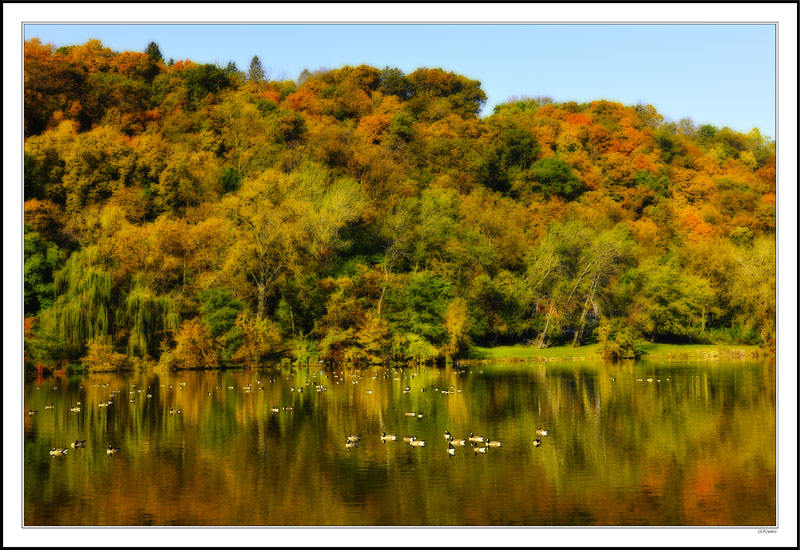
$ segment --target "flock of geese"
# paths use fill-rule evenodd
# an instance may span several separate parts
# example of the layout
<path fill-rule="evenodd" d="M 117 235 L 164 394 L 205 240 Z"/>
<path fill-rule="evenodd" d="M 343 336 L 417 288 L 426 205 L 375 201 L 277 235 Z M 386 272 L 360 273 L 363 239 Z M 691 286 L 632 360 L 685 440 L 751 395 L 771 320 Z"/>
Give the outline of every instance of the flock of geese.
<path fill-rule="evenodd" d="M 470 445 L 475 454 L 487 453 L 488 449 L 502 446 L 501 441 L 491 439 L 485 436 L 476 436 L 472 431 L 466 439 L 455 438 L 447 429 L 444 434 L 447 445 L 447 452 L 450 457 L 455 456 L 456 448 Z M 86 440 L 76 440 L 65 448 L 52 448 L 49 454 L 53 456 L 62 456 L 68 453 L 69 448 L 77 449 L 86 447 Z M 345 442 L 345 447 L 348 451 L 358 447 L 362 435 L 348 435 Z M 424 447 L 426 442 L 414 436 L 405 435 L 401 440 L 413 447 Z M 100 401 L 99 408 L 108 408 L 114 403 L 113 399 L 122 393 L 117 389 L 111 389 L 109 399 Z M 317 392 L 327 391 L 327 387 L 315 381 L 316 375 L 312 375 L 310 380 L 307 376 L 304 386 L 313 386 Z M 548 431 L 539 426 L 536 430 L 536 438 L 532 443 L 535 448 L 543 444 L 541 438 L 548 435 Z M 435 387 L 434 392 L 449 395 L 463 392 L 452 386 Z M 141 388 L 137 390 L 135 382 L 131 387 L 129 399 L 130 403 L 136 403 L 136 394 L 145 392 Z M 278 413 L 282 411 L 292 411 L 294 407 L 273 405 L 268 408 L 271 413 Z M 388 434 L 383 431 L 380 437 L 383 443 L 399 440 L 397 434 Z M 82 401 L 77 401 L 69 407 L 70 412 L 81 412 Z M 109 444 L 105 452 L 109 455 L 118 454 L 120 449 Z M 408 411 L 404 416 L 422 419 L 424 413 Z M 334 371 L 332 383 L 338 384 L 345 381 Z M 168 415 L 182 414 L 182 410 L 170 406 Z M 386 373 L 385 378 L 392 378 L 396 381 L 400 379 L 397 372 Z M 365 377 L 351 374 L 353 385 Z M 249 383 L 244 386 L 245 393 L 251 393 L 254 387 Z M 303 393 L 303 387 L 292 386 L 291 392 Z M 258 389 L 264 390 L 263 380 L 257 379 Z M 109 383 L 93 384 L 94 387 L 109 387 Z M 186 382 L 182 381 L 178 383 L 178 390 L 183 390 Z M 39 411 L 30 409 L 28 414 L 32 416 L 37 415 Z M 153 397 L 151 390 L 152 386 L 148 386 L 147 398 Z M 408 394 L 412 389 L 408 386 L 404 386 L 403 393 Z M 54 410 L 54 404 L 45 405 L 45 410 Z M 374 391 L 366 389 L 366 394 L 371 395 Z M 222 390 L 223 386 L 216 386 L 215 390 Z M 228 385 L 227 389 L 231 390 L 235 387 Z M 413 374 L 408 378 L 413 378 L 417 374 Z M 171 383 L 168 388 L 174 388 Z M 205 392 L 210 396 L 212 392 Z M 376 374 L 373 379 L 379 378 Z M 426 388 L 419 390 L 425 392 Z"/>
<path fill-rule="evenodd" d="M 455 456 L 457 446 L 466 447 L 469 443 L 475 454 L 485 453 L 491 448 L 502 447 L 502 442 L 498 440 L 492 440 L 485 436 L 476 436 L 474 432 L 470 432 L 469 437 L 464 439 L 457 439 L 447 430 L 445 430 L 444 437 L 448 445 L 447 450 L 449 457 Z M 345 447 L 348 451 L 357 447 L 363 436 L 359 435 L 348 435 L 345 442 Z M 537 436 L 532 443 L 534 447 L 539 447 L 542 443 L 541 438 L 548 436 L 548 430 L 538 425 L 535 432 Z M 425 440 L 420 440 L 415 436 L 410 436 L 406 435 L 401 439 L 413 447 L 425 447 Z M 382 443 L 399 440 L 397 434 L 387 434 L 384 430 L 380 437 Z"/>

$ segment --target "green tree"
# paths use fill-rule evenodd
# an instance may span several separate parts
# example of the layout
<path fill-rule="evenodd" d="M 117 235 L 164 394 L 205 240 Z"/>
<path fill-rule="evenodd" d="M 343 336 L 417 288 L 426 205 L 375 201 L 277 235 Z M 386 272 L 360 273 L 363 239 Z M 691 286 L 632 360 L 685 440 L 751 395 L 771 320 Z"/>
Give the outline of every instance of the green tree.
<path fill-rule="evenodd" d="M 573 172 L 570 166 L 556 156 L 535 161 L 523 177 L 529 184 L 532 190 L 541 194 L 545 197 L 557 196 L 567 200 L 575 200 L 583 191 L 583 186 L 581 181 Z"/>
<path fill-rule="evenodd" d="M 163 62 L 163 57 L 160 50 L 159 46 L 155 42 L 151 41 L 146 48 L 145 53 L 153 62 L 159 63 Z"/>
<path fill-rule="evenodd" d="M 265 72 L 262 66 L 262 64 L 258 56 L 254 56 L 251 61 L 248 72 L 247 77 L 249 81 L 256 82 L 262 82 L 265 77 Z"/>
<path fill-rule="evenodd" d="M 24 239 L 24 298 L 25 316 L 35 314 L 42 309 L 46 309 L 52 305 L 55 298 L 54 294 L 53 273 L 62 266 L 66 253 L 54 243 L 46 241 L 40 234 L 26 225 Z"/>

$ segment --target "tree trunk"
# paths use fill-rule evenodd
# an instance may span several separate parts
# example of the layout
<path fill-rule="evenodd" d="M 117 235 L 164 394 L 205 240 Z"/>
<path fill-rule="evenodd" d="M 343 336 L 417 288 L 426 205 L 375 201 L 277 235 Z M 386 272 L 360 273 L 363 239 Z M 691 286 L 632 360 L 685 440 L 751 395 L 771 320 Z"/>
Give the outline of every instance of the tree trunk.
<path fill-rule="evenodd" d="M 581 346 L 581 340 L 586 323 L 585 319 L 589 307 L 593 302 L 597 282 L 599 273 L 596 268 L 595 274 L 590 291 L 584 304 L 584 305 L 579 322 L 579 326 L 575 333 L 572 345 L 573 348 Z"/>
<path fill-rule="evenodd" d="M 545 347 L 544 343 L 549 326 L 550 321 L 554 310 L 552 303 L 551 305 L 546 318 L 546 323 L 544 328 L 537 339 L 536 346 L 538 349 L 542 349 Z"/>
<path fill-rule="evenodd" d="M 381 316 L 382 303 L 388 283 L 389 274 L 386 261 L 385 259 L 382 267 L 384 274 L 384 281 L 382 289 L 377 308 L 377 317 Z"/>
<path fill-rule="evenodd" d="M 261 282 L 258 286 L 258 297 L 257 316 L 257 320 L 261 321 L 264 318 L 266 305 L 266 285 Z"/>

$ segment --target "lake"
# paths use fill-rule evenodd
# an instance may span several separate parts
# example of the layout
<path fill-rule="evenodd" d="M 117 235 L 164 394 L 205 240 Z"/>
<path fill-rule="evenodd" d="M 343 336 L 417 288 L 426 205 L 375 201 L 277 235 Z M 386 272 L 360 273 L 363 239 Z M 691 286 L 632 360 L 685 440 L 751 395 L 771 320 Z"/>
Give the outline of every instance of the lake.
<path fill-rule="evenodd" d="M 776 523 L 776 384 L 774 359 L 690 363 L 644 362 L 631 363 L 569 362 L 458 365 L 438 368 L 275 368 L 164 373 L 142 372 L 28 379 L 24 388 L 24 525 L 145 525 L 562 526 L 770 526 Z M 445 431 L 456 437 L 485 436 L 502 444 L 477 453 L 469 443 L 449 455 Z M 74 440 L 86 440 L 85 448 L 69 449 L 65 456 L 50 456 L 52 447 L 68 447 Z M 426 443 L 416 448 L 400 439 L 408 434 Z M 346 448 L 347 435 L 362 435 L 357 447 Z M 398 441 L 381 442 L 383 432 L 398 435 Z M 538 426 L 549 431 L 535 447 Z M 120 449 L 119 454 L 106 454 L 109 444 Z"/>

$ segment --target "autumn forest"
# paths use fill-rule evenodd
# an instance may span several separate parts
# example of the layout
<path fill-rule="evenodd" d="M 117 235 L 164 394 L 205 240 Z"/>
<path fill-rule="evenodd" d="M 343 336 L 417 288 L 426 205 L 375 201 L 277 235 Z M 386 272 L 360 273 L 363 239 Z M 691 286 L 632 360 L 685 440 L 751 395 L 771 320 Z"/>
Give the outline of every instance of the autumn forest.
<path fill-rule="evenodd" d="M 154 42 L 142 52 L 114 52 L 98 41 L 58 49 L 32 38 L 24 47 L 24 290 L 26 367 L 102 370 L 157 365 L 176 369 L 326 361 L 356 365 L 442 362 L 467 355 L 473 345 L 579 346 L 600 341 L 611 358 L 637 356 L 637 342 L 757 344 L 775 346 L 776 190 L 775 143 L 755 129 L 746 134 L 688 120 L 669 122 L 652 106 L 599 101 L 576 103 L 521 95 L 483 114 L 486 96 L 479 82 L 440 68 L 420 68 L 406 75 L 398 69 L 364 66 L 304 71 L 295 82 L 270 80 L 257 56 L 247 68 L 165 59 Z"/>

